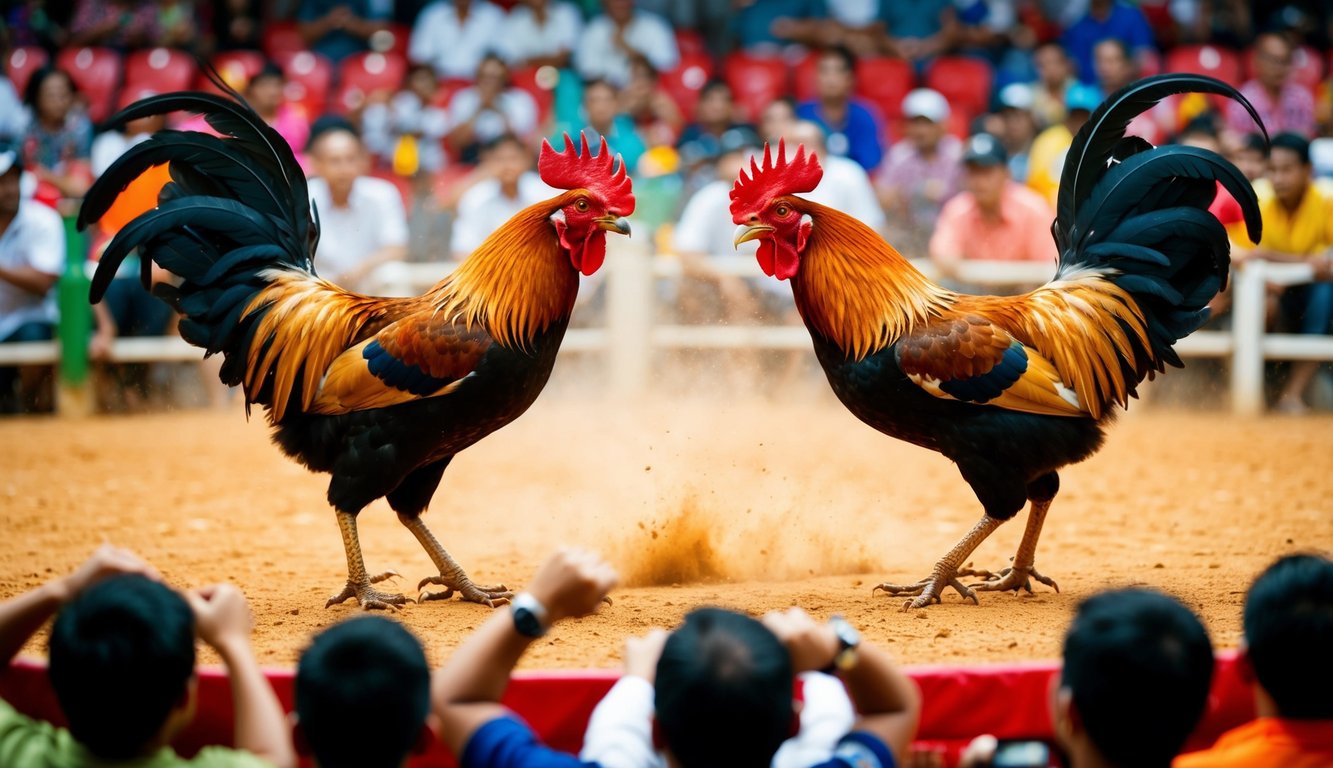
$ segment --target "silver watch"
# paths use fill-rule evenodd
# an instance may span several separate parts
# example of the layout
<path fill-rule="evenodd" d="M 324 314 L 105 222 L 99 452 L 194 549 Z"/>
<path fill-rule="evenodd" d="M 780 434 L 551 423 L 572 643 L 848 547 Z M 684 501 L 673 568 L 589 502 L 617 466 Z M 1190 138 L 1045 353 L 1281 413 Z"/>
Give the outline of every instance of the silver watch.
<path fill-rule="evenodd" d="M 511 614 L 515 629 L 521 635 L 532 638 L 538 638 L 544 636 L 549 628 L 548 612 L 545 606 L 528 592 L 523 592 L 514 596 L 510 601 Z"/>

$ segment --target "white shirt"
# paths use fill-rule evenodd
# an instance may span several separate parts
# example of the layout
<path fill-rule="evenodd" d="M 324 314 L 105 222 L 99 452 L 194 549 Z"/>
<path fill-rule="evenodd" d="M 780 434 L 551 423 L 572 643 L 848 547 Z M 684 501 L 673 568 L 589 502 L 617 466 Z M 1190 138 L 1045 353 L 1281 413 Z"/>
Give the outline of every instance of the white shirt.
<path fill-rule="evenodd" d="M 495 179 L 486 179 L 469 188 L 460 198 L 451 238 L 451 250 L 455 257 L 461 259 L 472 253 L 488 237 L 514 215 L 523 209 L 538 202 L 555 197 L 558 193 L 544 183 L 535 172 L 526 172 L 519 178 L 517 199 L 503 196 L 499 181 Z"/>
<path fill-rule="evenodd" d="M 572 51 L 576 48 L 583 26 L 582 18 L 578 10 L 566 2 L 550 2 L 548 6 L 545 25 L 539 24 L 531 8 L 525 5 L 515 6 L 506 17 L 498 45 L 501 55 L 513 65 L 538 57 L 554 56 L 564 51 Z"/>
<path fill-rule="evenodd" d="M 0 236 L 0 264 L 9 269 L 29 267 L 44 273 L 59 276 L 64 270 L 66 255 L 64 226 L 60 215 L 48 206 L 29 200 L 20 202 L 19 210 L 14 219 Z M 30 322 L 55 322 L 57 314 L 52 290 L 46 297 L 40 297 L 6 281 L 0 280 L 0 339 L 6 338 L 23 325 Z"/>
<path fill-rule="evenodd" d="M 11 80 L 0 73 L 0 136 L 7 137 L 15 143 L 25 134 L 29 116 Z"/>
<path fill-rule="evenodd" d="M 424 105 L 414 93 L 400 90 L 387 104 L 379 102 L 366 105 L 362 115 L 363 141 L 374 154 L 391 161 L 401 136 L 410 134 L 419 136 L 418 153 L 420 168 L 432 172 L 441 170 L 447 164 L 441 141 L 450 127 L 446 110 L 432 105 Z"/>
<path fill-rule="evenodd" d="M 825 173 L 814 191 L 801 196 L 854 217 L 869 226 L 877 232 L 881 232 L 885 223 L 885 215 L 868 175 L 858 163 L 850 159 L 825 153 L 818 157 Z"/>
<path fill-rule="evenodd" d="M 448 110 L 447 129 L 452 130 L 476 115 L 473 125 L 476 140 L 483 144 L 510 131 L 523 139 L 531 135 L 537 124 L 538 108 L 532 97 L 526 92 L 517 88 L 509 88 L 498 96 L 497 109 L 486 108 L 483 112 L 479 93 L 475 87 L 468 87 L 454 94 L 449 103 Z"/>
<path fill-rule="evenodd" d="M 579 42 L 573 53 L 573 65 L 584 79 L 604 79 L 619 87 L 627 86 L 630 76 L 629 57 L 613 42 L 617 25 L 608 17 L 603 15 L 594 19 L 587 25 Z M 625 30 L 624 37 L 628 46 L 644 55 L 657 71 L 665 72 L 674 68 L 680 57 L 674 33 L 665 20 L 646 12 L 636 11 Z"/>
<path fill-rule="evenodd" d="M 422 11 L 413 28 L 409 42 L 409 57 L 412 61 L 431 65 L 440 77 L 473 79 L 483 55 L 499 46 L 501 28 L 504 22 L 504 11 L 484 0 L 472 0 L 466 22 L 460 23 L 453 3 L 437 0 Z"/>
<path fill-rule="evenodd" d="M 334 207 L 327 183 L 321 178 L 311 178 L 308 183 L 312 203 L 317 206 L 320 225 L 320 236 L 315 261 L 316 268 L 322 276 L 333 277 L 355 267 L 384 247 L 406 245 L 408 238 L 407 222 L 401 195 L 391 182 L 373 177 L 360 177 L 354 181 L 346 208 Z"/>

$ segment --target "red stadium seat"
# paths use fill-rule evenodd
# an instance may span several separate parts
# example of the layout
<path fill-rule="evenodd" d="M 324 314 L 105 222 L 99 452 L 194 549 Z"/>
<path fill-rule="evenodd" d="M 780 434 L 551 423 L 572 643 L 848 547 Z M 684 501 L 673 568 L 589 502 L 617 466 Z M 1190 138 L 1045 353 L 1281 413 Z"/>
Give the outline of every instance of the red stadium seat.
<path fill-rule="evenodd" d="M 10 51 L 5 63 L 7 75 L 22 100 L 27 84 L 33 73 L 47 65 L 50 61 L 49 54 L 42 48 L 35 46 L 20 46 Z"/>
<path fill-rule="evenodd" d="M 511 85 L 528 93 L 537 105 L 539 124 L 545 124 L 554 109 L 554 90 L 560 76 L 559 71 L 553 67 L 526 67 L 513 69 L 510 75 Z"/>
<path fill-rule="evenodd" d="M 949 102 L 953 111 L 962 113 L 968 120 L 986 111 L 989 105 L 993 79 L 992 67 L 983 60 L 965 57 L 943 56 L 935 60 L 926 74 L 925 85 L 941 93 Z"/>
<path fill-rule="evenodd" d="M 237 91 L 243 91 L 250 78 L 262 70 L 266 61 L 264 55 L 258 51 L 238 50 L 219 53 L 214 56 L 211 63 L 225 82 Z M 196 83 L 196 88 L 213 92 L 218 90 L 201 74 Z"/>
<path fill-rule="evenodd" d="M 75 85 L 88 103 L 90 120 L 100 122 L 111 116 L 117 93 L 122 81 L 122 58 L 115 49 L 95 47 L 76 47 L 61 50 L 57 57 L 57 65 L 69 74 Z"/>
<path fill-rule="evenodd" d="M 857 95 L 878 107 L 883 118 L 890 121 L 901 116 L 901 104 L 904 97 L 914 86 L 915 76 L 910 64 L 903 60 L 892 58 L 862 58 L 857 64 L 856 91 Z"/>
<path fill-rule="evenodd" d="M 1216 78 L 1234 86 L 1240 85 L 1242 80 L 1240 57 L 1233 50 L 1210 45 L 1192 45 L 1175 47 L 1166 56 L 1164 69 L 1168 72 L 1180 72 L 1206 75 Z"/>
<path fill-rule="evenodd" d="M 1295 49 L 1291 74 L 1292 81 L 1304 86 L 1313 92 L 1322 80 L 1324 73 L 1324 61 L 1317 49 L 1309 46 L 1302 46 Z M 1255 66 L 1256 50 L 1252 47 L 1244 52 L 1243 57 L 1245 78 L 1249 79 L 1255 77 Z M 1333 67 L 1333 52 L 1330 52 L 1330 67 Z"/>
<path fill-rule="evenodd" d="M 701 34 L 694 30 L 682 29 L 677 29 L 675 33 L 678 49 L 683 60 L 686 55 L 707 55 L 707 50 L 704 39 Z"/>
<path fill-rule="evenodd" d="M 733 91 L 736 102 L 744 111 L 744 119 L 755 123 L 763 109 L 767 104 L 788 93 L 788 69 L 784 60 L 777 58 L 752 56 L 742 52 L 735 52 L 727 57 L 725 68 L 725 79 Z"/>
<path fill-rule="evenodd" d="M 308 48 L 304 38 L 300 33 L 297 24 L 291 21 L 270 21 L 265 24 L 262 34 L 261 47 L 266 56 L 276 61 L 284 55 L 293 54 Z"/>
<path fill-rule="evenodd" d="M 375 94 L 390 94 L 398 90 L 402 84 L 407 70 L 407 59 L 401 55 L 370 52 L 354 54 L 343 61 L 340 68 L 340 89 L 335 105 L 337 109 L 348 112 L 358 110 L 363 106 L 367 98 Z"/>
<path fill-rule="evenodd" d="M 182 51 L 165 48 L 155 48 L 147 50 L 141 50 L 130 53 L 125 59 L 125 85 L 126 89 L 147 88 L 160 93 L 188 90 L 197 76 L 197 66 L 193 58 Z"/>
<path fill-rule="evenodd" d="M 688 53 L 682 52 L 680 64 L 674 69 L 661 75 L 659 82 L 661 86 L 677 105 L 687 119 L 693 116 L 701 89 L 708 81 L 712 74 L 712 61 L 707 55 L 699 53 Z"/>
<path fill-rule="evenodd" d="M 326 111 L 329 96 L 332 86 L 333 68 L 328 59 L 316 53 L 304 50 L 279 52 L 274 61 L 283 69 L 286 78 L 285 95 L 289 102 L 300 105 L 309 119 L 314 119 Z"/>

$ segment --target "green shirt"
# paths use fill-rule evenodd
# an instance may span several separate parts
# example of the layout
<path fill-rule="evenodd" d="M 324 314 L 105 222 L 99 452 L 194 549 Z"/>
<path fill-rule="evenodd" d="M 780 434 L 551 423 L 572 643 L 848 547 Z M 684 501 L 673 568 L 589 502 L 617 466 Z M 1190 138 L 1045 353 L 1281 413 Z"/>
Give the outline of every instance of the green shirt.
<path fill-rule="evenodd" d="M 108 763 L 98 759 L 76 741 L 68 731 L 46 722 L 34 720 L 23 715 L 6 702 L 0 699 L 0 766 L 21 766 L 25 768 L 97 768 L 115 766 L 119 768 L 272 768 L 269 763 L 251 754 L 220 747 L 206 747 L 192 759 L 181 758 L 169 747 L 164 747 L 155 754 L 125 762 Z"/>

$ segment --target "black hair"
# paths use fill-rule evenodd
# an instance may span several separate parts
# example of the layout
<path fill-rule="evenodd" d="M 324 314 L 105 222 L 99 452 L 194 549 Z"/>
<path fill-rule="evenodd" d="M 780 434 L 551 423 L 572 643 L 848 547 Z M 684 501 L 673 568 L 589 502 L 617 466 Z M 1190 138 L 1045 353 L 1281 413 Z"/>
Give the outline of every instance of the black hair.
<path fill-rule="evenodd" d="M 1062 685 L 1071 691 L 1074 704 L 1095 747 L 1111 763 L 1126 766 L 1168 766 L 1202 716 L 1207 702 L 1213 669 L 1212 647 L 1205 628 L 1191 611 L 1171 597 L 1147 589 L 1124 589 L 1101 593 L 1081 602 L 1064 640 Z"/>
<path fill-rule="evenodd" d="M 307 153 L 312 152 L 315 146 L 320 139 L 329 134 L 339 132 L 344 132 L 349 134 L 360 143 L 361 138 L 356 126 L 343 116 L 332 114 L 325 114 L 315 119 L 310 126 L 310 130 L 305 149 Z"/>
<path fill-rule="evenodd" d="M 71 75 L 63 69 L 49 65 L 36 70 L 30 77 L 24 89 L 24 103 L 36 111 L 41 87 L 47 79 L 53 76 L 63 77 L 69 85 L 72 94 L 77 95 L 79 90 Z"/>
<path fill-rule="evenodd" d="M 583 90 L 585 93 L 592 88 L 601 87 L 606 87 L 611 89 L 615 93 L 619 92 L 615 85 L 603 78 L 590 78 L 583 81 Z"/>
<path fill-rule="evenodd" d="M 821 49 L 820 56 L 834 56 L 841 59 L 846 69 L 851 76 L 855 77 L 857 59 L 855 55 L 850 49 L 843 45 L 833 45 Z"/>
<path fill-rule="evenodd" d="M 1053 39 L 1039 44 L 1033 49 L 1034 54 L 1039 51 L 1045 48 L 1052 48 L 1058 51 L 1064 58 L 1068 59 L 1069 55 L 1067 50 L 1063 44 L 1057 39 Z"/>
<path fill-rule="evenodd" d="M 1270 152 L 1270 148 L 1267 140 L 1260 133 L 1252 132 L 1244 136 L 1241 145 L 1242 150 L 1259 152 L 1263 157 L 1267 158 Z"/>
<path fill-rule="evenodd" d="M 49 638 L 49 678 L 74 739 L 104 761 L 122 761 L 141 755 L 148 744 L 159 734 L 171 710 L 185 698 L 195 663 L 195 623 L 193 613 L 184 598 L 166 586 L 139 575 L 119 575 L 89 587 L 59 611 Z"/>
<path fill-rule="evenodd" d="M 481 145 L 480 150 L 482 154 L 488 153 L 499 147 L 507 144 L 511 144 L 518 147 L 526 153 L 527 149 L 522 140 L 515 134 L 506 132 L 488 140 Z"/>
<path fill-rule="evenodd" d="M 714 77 L 707 80 L 704 85 L 700 88 L 699 95 L 699 99 L 702 99 L 714 91 L 725 90 L 729 96 L 732 95 L 732 90 L 730 85 L 722 78 Z"/>
<path fill-rule="evenodd" d="M 718 608 L 700 608 L 689 613 L 667 640 L 656 669 L 655 704 L 657 721 L 670 751 L 684 768 L 719 765 L 747 768 L 766 768 L 782 742 L 790 736 L 794 715 L 792 698 L 793 672 L 788 652 L 777 638 L 756 619 Z"/>
<path fill-rule="evenodd" d="M 1307 167 L 1311 165 L 1309 140 L 1298 134 L 1290 132 L 1282 132 L 1272 138 L 1270 151 L 1281 149 L 1294 153 L 1301 164 Z"/>
<path fill-rule="evenodd" d="M 1216 116 L 1211 112 L 1204 112 L 1191 119 L 1181 130 L 1177 136 L 1177 141 L 1181 137 L 1192 135 L 1201 135 L 1209 137 L 1215 140 L 1219 138 L 1219 131 Z"/>
<path fill-rule="evenodd" d="M 430 670 L 420 643 L 412 633 L 394 620 L 375 616 L 360 616 L 335 625 L 316 635 L 299 660 L 294 685 L 295 709 L 298 721 L 317 764 L 323 768 L 399 768 L 417 742 L 429 711 Z"/>
<path fill-rule="evenodd" d="M 1123 58 L 1129 61 L 1133 62 L 1133 56 L 1129 45 L 1125 40 L 1115 37 L 1107 37 L 1097 42 L 1094 47 L 1106 44 L 1110 44 L 1116 47 Z"/>
<path fill-rule="evenodd" d="M 265 61 L 258 72 L 257 72 L 247 81 L 246 88 L 252 87 L 257 82 L 264 79 L 276 79 L 280 81 L 285 81 L 286 76 L 282 68 L 274 62 L 270 61 Z"/>
<path fill-rule="evenodd" d="M 1294 719 L 1333 719 L 1333 663 L 1328 650 L 1333 647 L 1333 561 L 1322 555 L 1299 554 L 1283 557 L 1267 568 L 1253 583 L 1246 598 L 1243 625 L 1248 654 L 1260 686 L 1272 697 L 1282 717 Z"/>

